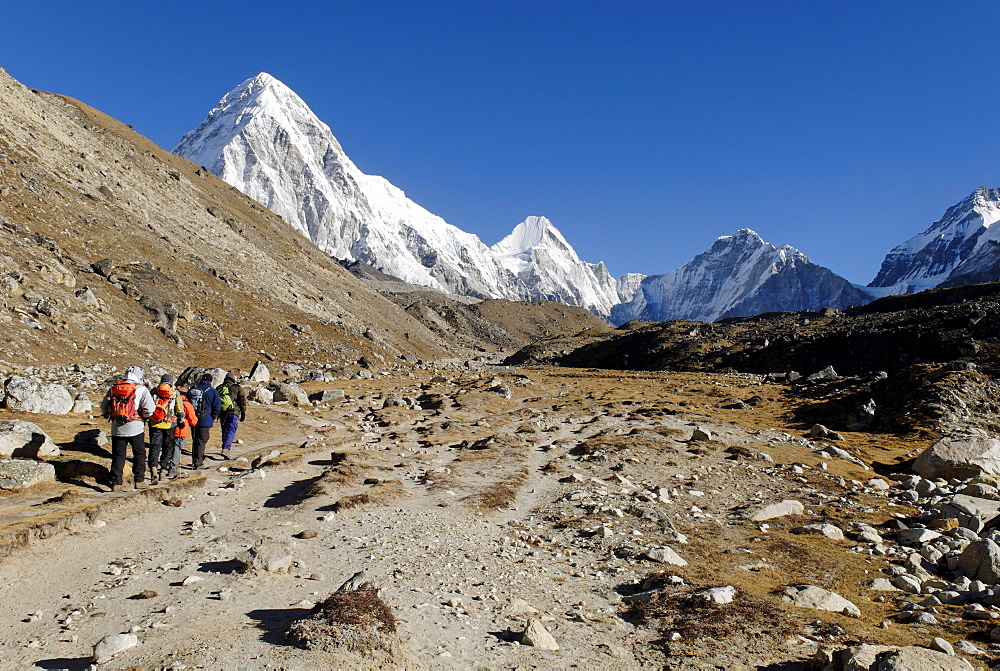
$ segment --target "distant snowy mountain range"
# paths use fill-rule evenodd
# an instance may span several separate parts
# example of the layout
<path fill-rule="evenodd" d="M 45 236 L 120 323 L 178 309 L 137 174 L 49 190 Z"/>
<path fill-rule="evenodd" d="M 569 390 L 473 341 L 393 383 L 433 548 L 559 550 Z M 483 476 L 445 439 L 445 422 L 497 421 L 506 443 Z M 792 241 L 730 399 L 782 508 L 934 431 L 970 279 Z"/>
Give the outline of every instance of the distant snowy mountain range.
<path fill-rule="evenodd" d="M 275 212 L 331 256 L 348 261 L 361 261 L 407 282 L 467 296 L 528 301 L 549 300 L 584 307 L 611 321 L 689 319 L 706 321 L 783 310 L 806 310 L 862 304 L 882 295 L 913 292 L 928 288 L 1000 279 L 1000 228 L 991 225 L 1000 219 L 1000 190 L 981 188 L 949 210 L 926 231 L 890 250 L 876 278 L 868 287 L 856 286 L 786 245 L 775 247 L 747 228 L 722 238 L 682 267 L 662 275 L 612 277 L 604 265 L 583 262 L 563 235 L 544 217 L 530 216 L 493 247 L 419 206 L 384 178 L 363 174 L 347 156 L 327 125 L 318 119 L 300 97 L 275 78 L 263 72 L 227 93 L 199 127 L 184 136 L 173 152 L 203 166 Z"/>

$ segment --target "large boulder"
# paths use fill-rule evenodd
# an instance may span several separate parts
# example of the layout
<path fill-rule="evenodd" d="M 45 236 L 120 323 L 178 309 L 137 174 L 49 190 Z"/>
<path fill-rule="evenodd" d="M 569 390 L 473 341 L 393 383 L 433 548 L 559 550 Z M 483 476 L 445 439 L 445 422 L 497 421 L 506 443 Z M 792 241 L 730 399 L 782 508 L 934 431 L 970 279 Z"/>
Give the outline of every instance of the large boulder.
<path fill-rule="evenodd" d="M 270 372 L 266 365 L 263 362 L 257 361 L 251 370 L 247 382 L 250 384 L 266 383 L 270 382 L 271 377 Z"/>
<path fill-rule="evenodd" d="M 1000 584 L 1000 546 L 991 539 L 972 542 L 964 549 L 958 560 L 957 568 L 972 580 L 979 580 L 988 584 Z"/>
<path fill-rule="evenodd" d="M 38 379 L 14 375 L 5 383 L 5 404 L 8 409 L 34 413 L 57 414 L 68 414 L 75 404 L 73 398 L 65 388 L 56 384 L 42 384 Z"/>
<path fill-rule="evenodd" d="M 220 368 L 211 368 L 187 367 L 177 378 L 177 385 L 190 387 L 198 384 L 203 374 L 208 373 L 212 378 L 211 385 L 215 387 L 219 386 L 224 381 L 227 370 Z"/>
<path fill-rule="evenodd" d="M 326 389 L 309 395 L 309 400 L 321 403 L 326 403 L 336 401 L 344 398 L 345 394 L 343 390 L 339 389 Z"/>
<path fill-rule="evenodd" d="M 921 453 L 914 462 L 913 470 L 927 480 L 976 477 L 981 474 L 996 475 L 1000 474 L 1000 439 L 974 436 L 957 436 L 953 435 L 942 438 Z"/>
<path fill-rule="evenodd" d="M 274 392 L 264 387 L 252 387 L 247 394 L 248 400 L 263 404 L 271 404 L 274 400 Z"/>
<path fill-rule="evenodd" d="M 270 389 L 274 392 L 273 399 L 276 402 L 286 401 L 296 405 L 309 405 L 310 403 L 307 393 L 299 386 L 293 383 L 272 383 Z"/>
<path fill-rule="evenodd" d="M 855 604 L 834 592 L 816 586 L 806 585 L 793 585 L 785 588 L 782 594 L 781 600 L 798 607 L 829 611 L 859 617 L 861 613 Z"/>
<path fill-rule="evenodd" d="M 0 490 L 14 490 L 23 489 L 44 482 L 54 481 L 56 477 L 54 466 L 48 463 L 25 459 L 15 459 L 11 460 L 0 460 Z"/>
<path fill-rule="evenodd" d="M 838 650 L 823 647 L 817 652 L 810 667 L 824 671 L 949 671 L 971 670 L 974 668 L 967 660 L 934 650 L 916 646 L 899 647 L 880 645 L 864 644 Z"/>
<path fill-rule="evenodd" d="M 790 515 L 800 515 L 804 513 L 805 509 L 803 504 L 796 500 L 785 499 L 779 502 L 773 503 L 748 511 L 747 515 L 747 519 L 758 522 L 773 519 Z"/>
<path fill-rule="evenodd" d="M 21 420 L 0 421 L 0 458 L 9 458 L 13 457 L 35 459 L 45 459 L 59 456 L 60 450 L 46 433 L 38 426 L 32 423 Z"/>

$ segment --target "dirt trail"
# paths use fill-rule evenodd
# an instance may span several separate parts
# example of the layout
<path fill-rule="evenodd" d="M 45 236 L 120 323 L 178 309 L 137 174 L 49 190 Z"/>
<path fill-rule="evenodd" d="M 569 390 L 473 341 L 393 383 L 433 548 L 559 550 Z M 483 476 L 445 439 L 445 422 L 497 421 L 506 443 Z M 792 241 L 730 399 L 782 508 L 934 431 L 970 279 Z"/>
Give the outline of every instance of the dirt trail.
<path fill-rule="evenodd" d="M 309 456 L 253 478 L 234 465 L 230 472 L 210 471 L 206 487 L 182 495 L 182 507 L 143 502 L 30 547 L 0 563 L 0 668 L 84 668 L 101 636 L 135 630 L 142 644 L 115 657 L 108 667 L 305 668 L 344 666 L 346 657 L 292 647 L 283 640 L 288 626 L 359 570 L 366 571 L 396 615 L 411 667 L 658 667 L 667 662 L 660 631 L 628 615 L 621 601 L 659 569 L 668 568 L 694 586 L 734 584 L 743 596 L 764 599 L 782 613 L 772 589 L 798 581 L 826 581 L 865 610 L 860 621 L 823 613 L 852 637 L 909 640 L 909 634 L 874 629 L 887 613 L 863 595 L 866 572 L 879 569 L 876 559 L 848 558 L 846 542 L 800 543 L 786 533 L 792 522 L 775 521 L 768 532 L 736 520 L 738 507 L 785 497 L 803 498 L 808 508 L 798 524 L 842 508 L 857 520 L 887 517 L 860 497 L 847 501 L 839 479 L 865 476 L 858 466 L 845 461 L 820 470 L 819 460 L 780 425 L 787 408 L 780 388 L 720 377 L 531 371 L 502 376 L 512 398 L 497 392 L 489 375 L 466 374 L 435 384 L 407 379 L 351 383 L 344 404 L 311 410 L 304 420 L 311 428 L 247 443 L 243 449 L 292 444 L 314 434 L 310 447 L 287 449 Z M 673 650 L 675 661 L 761 664 L 803 659 L 816 648 L 751 617 L 733 624 L 737 641 L 718 641 L 701 652 Z M 241 574 L 233 557 L 263 538 L 289 546 L 295 562 L 289 573 Z M 561 648 L 550 652 L 518 644 L 528 616 L 542 618 Z M 640 558 L 643 550 L 669 545 L 690 561 L 687 567 L 659 565 Z M 764 405 L 741 414 L 717 409 L 722 398 L 765 395 Z M 428 410 L 382 406 L 387 396 L 419 392 Z M 818 614 L 791 611 L 782 616 L 798 628 Z M 732 448 L 770 453 L 772 462 L 725 452 Z M 714 434 L 707 443 L 689 442 L 696 423 Z M 330 450 L 345 452 L 339 473 L 330 461 Z M 217 518 L 210 526 L 194 523 L 209 510 Z M 806 468 L 797 480 L 788 470 L 794 463 Z M 314 538 L 295 538 L 303 529 L 317 533 Z M 688 536 L 683 543 L 664 524 Z"/>

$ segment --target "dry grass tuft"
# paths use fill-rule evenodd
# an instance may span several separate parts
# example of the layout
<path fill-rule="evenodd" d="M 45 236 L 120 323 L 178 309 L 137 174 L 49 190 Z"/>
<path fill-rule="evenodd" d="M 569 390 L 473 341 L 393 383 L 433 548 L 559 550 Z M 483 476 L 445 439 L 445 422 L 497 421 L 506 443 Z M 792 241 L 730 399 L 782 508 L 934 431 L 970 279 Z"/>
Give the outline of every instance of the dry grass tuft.
<path fill-rule="evenodd" d="M 505 508 L 511 506 L 517 498 L 518 491 L 528 480 L 531 471 L 526 467 L 522 467 L 520 470 L 501 481 L 492 484 L 486 487 L 480 492 L 471 497 L 474 506 L 481 509 L 492 509 Z"/>
<path fill-rule="evenodd" d="M 797 634 L 801 629 L 801 623 L 771 602 L 742 592 L 733 603 L 720 605 L 697 596 L 688 587 L 684 592 L 676 593 L 665 592 L 652 598 L 649 602 L 633 604 L 627 615 L 662 632 L 677 631 L 685 641 L 695 641 L 705 638 L 720 640 L 728 638 L 762 638 L 772 639 Z"/>
<path fill-rule="evenodd" d="M 287 634 L 288 641 L 303 649 L 336 652 L 348 651 L 362 656 L 378 665 L 401 654 L 401 644 L 396 633 L 396 620 L 390 608 L 380 597 L 376 588 L 364 585 L 360 589 L 333 593 L 325 600 L 314 607 L 309 617 L 292 624 Z"/>

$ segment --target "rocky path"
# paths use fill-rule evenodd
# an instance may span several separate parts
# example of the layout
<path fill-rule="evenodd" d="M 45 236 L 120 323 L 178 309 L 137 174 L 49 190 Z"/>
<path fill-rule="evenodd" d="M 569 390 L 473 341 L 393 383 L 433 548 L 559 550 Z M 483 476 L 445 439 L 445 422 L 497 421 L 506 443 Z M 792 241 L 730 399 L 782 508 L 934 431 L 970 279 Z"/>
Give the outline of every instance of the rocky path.
<path fill-rule="evenodd" d="M 850 555 L 851 542 L 787 533 L 807 522 L 837 522 L 843 527 L 893 514 L 860 479 L 873 475 L 850 461 L 817 454 L 818 446 L 775 425 L 783 410 L 776 392 L 753 380 L 677 381 L 662 375 L 623 378 L 610 374 L 577 375 L 535 372 L 498 379 L 470 374 L 419 386 L 412 380 L 383 380 L 378 387 L 355 386 L 341 405 L 312 409 L 304 417 L 314 436 L 295 465 L 277 469 L 212 471 L 206 487 L 178 496 L 179 506 L 142 502 L 24 550 L 0 564 L 0 668 L 85 668 L 97 641 L 108 634 L 133 633 L 140 643 L 111 659 L 111 668 L 299 668 L 364 665 L 355 655 L 295 648 L 284 638 L 289 626 L 356 572 L 364 570 L 396 617 L 404 649 L 390 664 L 436 668 L 498 667 L 623 668 L 676 664 L 676 668 L 804 663 L 826 639 L 911 642 L 910 629 L 881 629 L 891 605 L 873 600 L 865 587 L 885 563 L 867 554 Z M 645 590 L 667 590 L 678 599 L 708 588 L 732 589 L 737 596 L 726 633 L 674 617 L 676 638 L 626 601 L 643 602 Z M 778 596 L 790 584 L 814 584 L 836 591 L 860 606 L 860 617 L 786 606 Z M 274 571 L 241 572 L 240 554 L 262 542 L 278 556 Z M 558 650 L 522 644 L 522 633 L 533 618 L 553 635 Z M 749 512 L 785 500 L 801 503 L 797 514 L 752 522 Z M 729 396 L 746 398 L 763 394 L 763 406 L 741 416 L 716 409 Z M 421 410 L 396 401 L 406 393 L 420 394 Z"/>

